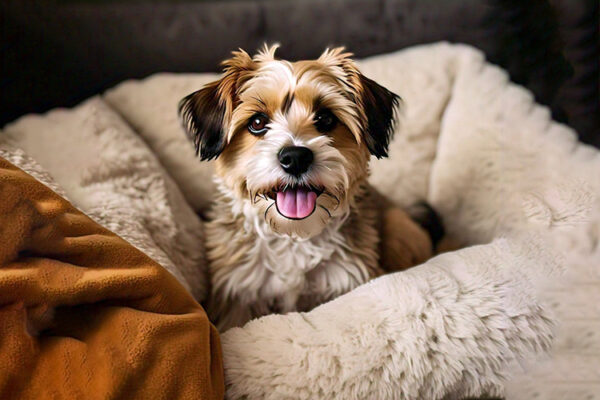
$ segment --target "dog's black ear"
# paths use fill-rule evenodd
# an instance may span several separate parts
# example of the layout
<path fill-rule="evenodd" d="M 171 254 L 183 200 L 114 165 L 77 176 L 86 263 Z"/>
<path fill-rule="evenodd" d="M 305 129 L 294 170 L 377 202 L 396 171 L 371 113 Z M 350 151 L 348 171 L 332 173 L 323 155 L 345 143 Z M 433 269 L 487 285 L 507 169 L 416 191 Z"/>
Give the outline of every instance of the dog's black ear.
<path fill-rule="evenodd" d="M 226 107 L 220 99 L 219 94 L 219 81 L 209 84 L 197 91 L 183 98 L 179 103 L 179 115 L 183 122 L 188 137 L 193 141 L 196 151 L 196 155 L 199 155 L 201 160 L 210 160 L 217 157 L 223 150 L 225 146 L 225 120 Z"/>
<path fill-rule="evenodd" d="M 389 144 L 393 136 L 396 113 L 400 101 L 400 97 L 377 83 L 361 74 L 358 74 L 361 85 L 360 95 L 364 114 L 367 120 L 365 127 L 364 137 L 370 152 L 378 158 L 387 157 Z"/>
<path fill-rule="evenodd" d="M 233 57 L 223 62 L 224 68 L 224 76 L 219 80 L 208 84 L 201 89 L 187 96 L 180 101 L 178 110 L 188 136 L 194 143 L 197 155 L 199 155 L 201 160 L 210 160 L 219 156 L 226 146 L 226 136 L 232 114 L 237 102 L 237 89 L 248 76 L 254 65 L 252 60 L 246 52 L 240 50 L 233 53 Z"/>

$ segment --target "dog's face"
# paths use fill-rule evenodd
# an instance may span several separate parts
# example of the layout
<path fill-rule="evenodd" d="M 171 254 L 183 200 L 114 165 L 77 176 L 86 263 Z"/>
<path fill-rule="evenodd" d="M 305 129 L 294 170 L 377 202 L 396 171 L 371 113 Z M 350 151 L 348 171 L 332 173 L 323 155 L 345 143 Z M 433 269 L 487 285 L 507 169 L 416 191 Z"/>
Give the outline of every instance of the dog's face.
<path fill-rule="evenodd" d="M 235 199 L 245 203 L 277 233 L 305 238 L 319 234 L 331 219 L 347 214 L 359 185 L 367 177 L 370 154 L 380 157 L 387 156 L 388 144 L 392 134 L 395 110 L 399 100 L 398 96 L 360 74 L 350 56 L 340 48 L 325 51 L 318 60 L 291 62 L 275 59 L 275 45 L 251 57 L 243 51 L 234 52 L 232 58 L 224 62 L 225 70 L 222 78 L 187 96 L 180 102 L 180 113 L 201 160 L 216 159 L 216 171 Z"/>

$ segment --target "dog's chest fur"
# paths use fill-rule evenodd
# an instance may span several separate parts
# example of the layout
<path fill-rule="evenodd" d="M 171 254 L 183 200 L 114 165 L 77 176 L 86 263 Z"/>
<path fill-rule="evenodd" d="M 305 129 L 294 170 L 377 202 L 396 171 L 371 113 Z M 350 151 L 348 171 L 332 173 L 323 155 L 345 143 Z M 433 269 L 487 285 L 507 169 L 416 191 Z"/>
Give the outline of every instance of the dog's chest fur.
<path fill-rule="evenodd" d="M 211 219 L 206 225 L 208 258 L 210 265 L 212 293 L 208 311 L 221 329 L 242 324 L 253 318 L 275 312 L 305 311 L 342 294 L 380 274 L 378 263 L 378 233 L 375 228 L 376 212 L 365 196 L 351 210 L 347 218 L 333 218 L 322 233 L 312 238 L 302 240 L 274 234 L 261 216 L 256 214 L 247 200 L 239 201 L 222 193 L 213 208 Z"/>

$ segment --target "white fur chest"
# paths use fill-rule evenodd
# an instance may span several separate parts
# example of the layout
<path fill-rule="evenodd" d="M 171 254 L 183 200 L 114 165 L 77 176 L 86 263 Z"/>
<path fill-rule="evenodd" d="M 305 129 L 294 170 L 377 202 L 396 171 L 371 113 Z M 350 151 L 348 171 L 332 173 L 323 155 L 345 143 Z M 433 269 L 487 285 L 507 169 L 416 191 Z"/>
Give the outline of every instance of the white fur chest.
<path fill-rule="evenodd" d="M 251 210 L 239 210 L 244 216 L 242 226 L 237 226 L 235 232 L 228 232 L 219 219 L 207 223 L 208 253 L 211 264 L 212 298 L 209 311 L 216 320 L 223 321 L 220 325 L 228 327 L 242 324 L 252 318 L 270 313 L 308 310 L 321 303 L 338 296 L 369 280 L 373 265 L 367 265 L 370 257 L 365 257 L 365 249 L 359 249 L 350 241 L 342 227 L 347 222 L 345 218 L 337 218 L 331 221 L 321 234 L 309 239 L 298 239 L 273 233 L 264 221 Z"/>
<path fill-rule="evenodd" d="M 363 283 L 369 279 L 367 267 L 360 258 L 355 257 L 344 236 L 339 230 L 342 220 L 334 222 L 319 235 L 310 239 L 296 239 L 263 232 L 256 237 L 256 252 L 249 260 L 248 268 L 264 272 L 262 276 L 263 283 L 258 298 L 274 300 L 274 311 L 284 312 L 309 309 L 322 302 L 342 294 Z"/>

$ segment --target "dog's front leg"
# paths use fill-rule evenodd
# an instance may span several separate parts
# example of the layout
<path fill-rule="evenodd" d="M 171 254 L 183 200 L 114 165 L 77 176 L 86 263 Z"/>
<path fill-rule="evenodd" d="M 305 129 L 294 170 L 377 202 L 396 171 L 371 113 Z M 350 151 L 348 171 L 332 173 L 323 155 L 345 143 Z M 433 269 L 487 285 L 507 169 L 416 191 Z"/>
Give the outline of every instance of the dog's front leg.
<path fill-rule="evenodd" d="M 425 202 L 417 203 L 407 211 L 399 207 L 372 187 L 369 187 L 369 198 L 378 216 L 378 229 L 380 240 L 379 250 L 380 254 L 380 267 L 387 272 L 403 270 L 422 263 L 433 256 L 436 245 L 444 234 L 444 230 L 441 219 L 437 213 Z"/>
<path fill-rule="evenodd" d="M 398 207 L 393 206 L 382 211 L 381 227 L 380 234 L 380 264 L 381 268 L 388 272 L 403 270 L 416 265 L 423 263 L 433 255 L 433 250 L 432 241 L 428 232 L 410 217 L 407 212 Z"/>

